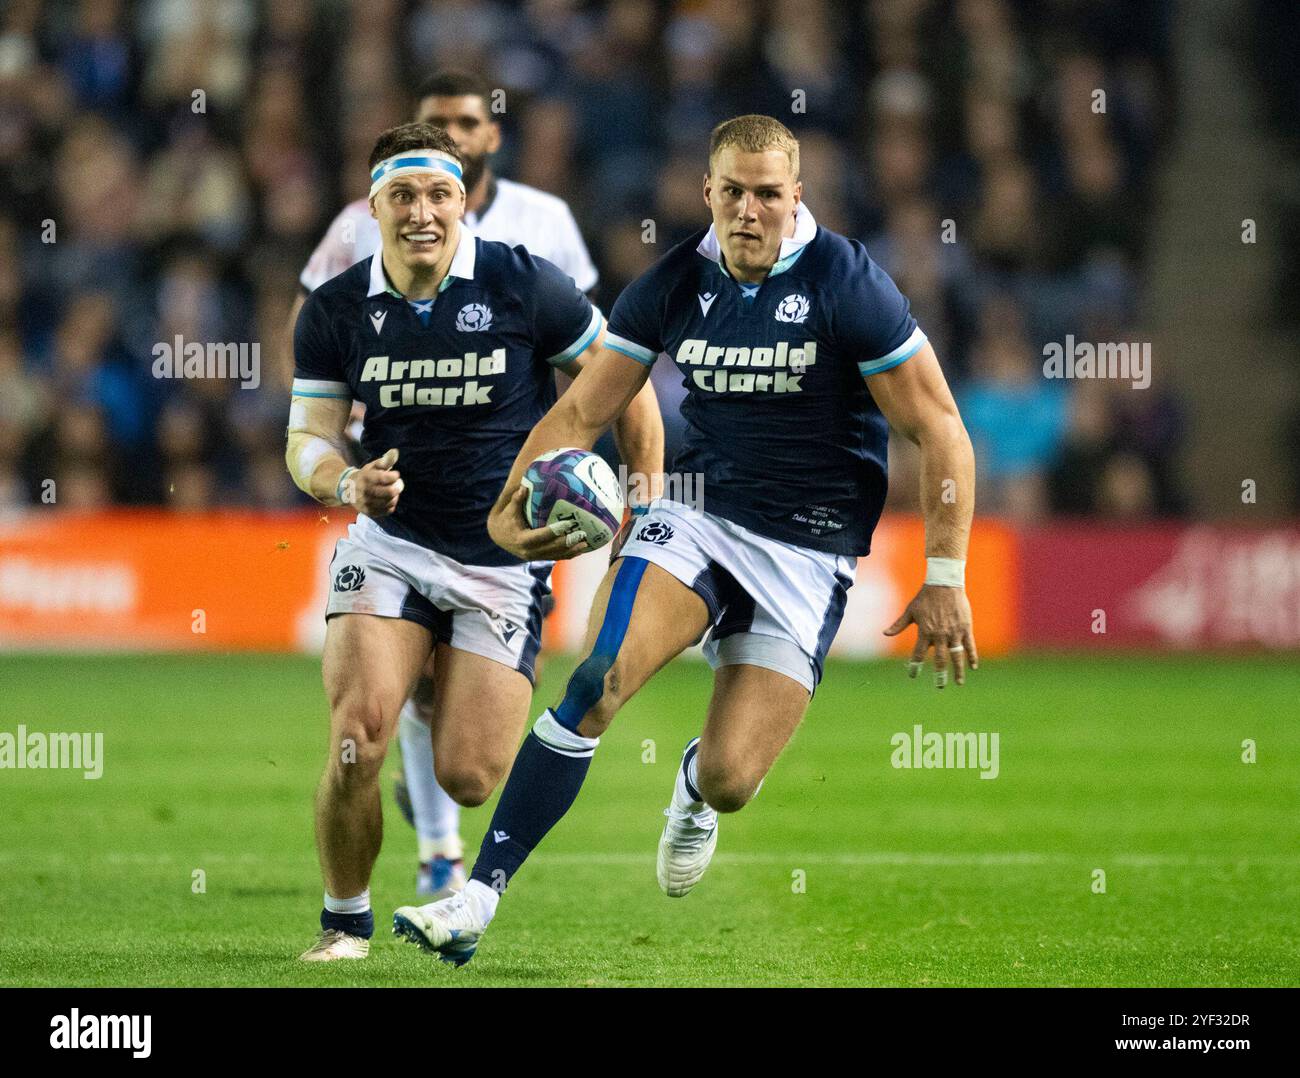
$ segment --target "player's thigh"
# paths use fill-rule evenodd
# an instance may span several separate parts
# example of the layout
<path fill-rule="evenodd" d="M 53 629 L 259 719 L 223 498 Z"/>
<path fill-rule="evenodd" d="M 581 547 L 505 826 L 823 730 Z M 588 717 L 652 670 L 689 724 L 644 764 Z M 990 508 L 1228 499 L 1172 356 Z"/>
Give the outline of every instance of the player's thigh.
<path fill-rule="evenodd" d="M 682 651 L 698 641 L 711 622 L 705 600 L 667 571 L 640 558 L 620 558 L 610 567 L 594 599 L 587 634 L 586 653 L 570 681 L 563 707 L 579 706 L 587 717 L 578 731 L 585 736 L 598 736 L 619 706 L 632 696 L 651 676 Z"/>
<path fill-rule="evenodd" d="M 431 652 L 433 640 L 429 629 L 407 619 L 345 613 L 333 616 L 328 620 L 322 662 L 323 679 L 331 713 L 331 739 L 350 737 L 384 745 L 391 734 L 398 715 Z"/>
<path fill-rule="evenodd" d="M 810 698 L 806 686 L 772 669 L 744 664 L 719 666 L 698 753 L 696 766 L 701 792 L 710 805 L 722 811 L 736 811 L 748 801 L 801 722 Z"/>
<path fill-rule="evenodd" d="M 439 642 L 436 648 L 434 664 L 432 733 L 436 774 L 441 787 L 460 804 L 482 804 L 504 776 L 517 750 L 528 717 L 533 687 L 525 674 L 494 659 Z"/>

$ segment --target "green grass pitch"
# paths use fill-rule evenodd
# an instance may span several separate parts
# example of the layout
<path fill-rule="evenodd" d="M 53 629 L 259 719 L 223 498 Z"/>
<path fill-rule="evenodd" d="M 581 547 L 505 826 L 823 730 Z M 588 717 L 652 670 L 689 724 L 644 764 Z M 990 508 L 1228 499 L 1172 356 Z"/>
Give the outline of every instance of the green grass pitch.
<path fill-rule="evenodd" d="M 414 838 L 385 795 L 387 836 L 372 885 L 378 930 L 370 959 L 307 968 L 294 960 L 315 934 L 321 894 L 309 810 L 325 747 L 326 718 L 317 662 L 305 657 L 7 656 L 0 659 L 0 731 L 104 731 L 105 774 L 93 782 L 72 771 L 0 770 L 0 985 L 1282 985 L 1300 981 L 1300 737 L 1296 659 L 1029 657 L 987 662 L 963 690 L 907 681 L 901 663 L 833 663 L 805 723 L 751 807 L 722 821 L 718 856 L 701 885 L 682 901 L 663 898 L 654 881 L 654 850 L 679 751 L 698 726 L 712 681 L 704 664 L 679 660 L 626 707 L 601 745 L 580 801 L 518 876 L 473 963 L 456 971 L 389 935 L 391 909 L 413 899 Z M 972 770 L 902 770 L 891 767 L 891 736 L 921 722 L 927 731 L 998 732 L 1001 775 L 989 782 Z M 546 667 L 537 706 L 561 690 L 570 662 L 556 657 Z M 490 804 L 463 816 L 471 856 L 490 818 Z M 1257 763 L 1242 762 L 1245 738 L 1256 741 Z M 1105 871 L 1105 894 L 1094 893 L 1094 869 Z M 204 873 L 205 893 L 194 893 L 195 870 Z"/>

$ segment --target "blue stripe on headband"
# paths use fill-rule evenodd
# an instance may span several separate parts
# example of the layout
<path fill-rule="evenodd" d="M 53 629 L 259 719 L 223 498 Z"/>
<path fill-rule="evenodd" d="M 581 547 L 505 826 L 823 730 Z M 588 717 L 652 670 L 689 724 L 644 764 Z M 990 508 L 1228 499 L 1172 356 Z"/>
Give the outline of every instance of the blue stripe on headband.
<path fill-rule="evenodd" d="M 446 171 L 451 174 L 459 181 L 463 176 L 462 169 L 453 161 L 440 157 L 420 156 L 393 157 L 379 164 L 371 173 L 372 183 L 378 182 L 384 176 L 398 169 L 417 168 Z"/>

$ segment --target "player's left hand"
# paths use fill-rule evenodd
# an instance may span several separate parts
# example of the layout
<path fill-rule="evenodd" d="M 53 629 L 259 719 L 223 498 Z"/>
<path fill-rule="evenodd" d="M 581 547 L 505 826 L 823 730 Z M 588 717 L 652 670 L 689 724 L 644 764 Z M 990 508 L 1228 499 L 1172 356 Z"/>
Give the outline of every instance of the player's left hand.
<path fill-rule="evenodd" d="M 495 506 L 488 516 L 488 534 L 497 545 L 525 561 L 553 561 L 571 558 L 590 549 L 584 533 L 579 528 L 576 520 L 560 521 L 535 529 L 529 528 L 524 515 L 524 505 L 529 492 L 520 484 L 505 504 Z"/>
<path fill-rule="evenodd" d="M 934 647 L 935 684 L 940 690 L 947 684 L 949 664 L 953 668 L 956 684 L 964 685 L 966 664 L 977 670 L 979 663 L 973 633 L 972 612 L 963 588 L 924 585 L 899 618 L 883 632 L 887 636 L 896 636 L 913 623 L 918 629 L 916 644 L 908 664 L 908 675 L 914 679 L 922 668 L 928 649 Z"/>

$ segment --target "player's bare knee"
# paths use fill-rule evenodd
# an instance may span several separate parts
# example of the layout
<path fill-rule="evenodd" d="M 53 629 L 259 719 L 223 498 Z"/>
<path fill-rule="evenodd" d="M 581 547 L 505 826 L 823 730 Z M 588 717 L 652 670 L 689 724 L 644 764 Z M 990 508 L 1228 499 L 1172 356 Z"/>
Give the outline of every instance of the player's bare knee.
<path fill-rule="evenodd" d="M 332 717 L 337 736 L 334 746 L 335 758 L 332 763 L 343 782 L 366 781 L 378 774 L 386 752 L 386 722 L 382 707 L 374 700 L 355 696 L 343 700 L 335 710 Z"/>
<path fill-rule="evenodd" d="M 435 757 L 435 775 L 441 789 L 458 804 L 468 808 L 480 806 L 489 798 L 496 784 L 495 777 L 485 768 L 454 763 L 442 764 L 440 758 Z"/>
<path fill-rule="evenodd" d="M 585 714 L 581 727 L 584 736 L 593 737 L 601 736 L 609 727 L 618 711 L 626 700 L 623 688 L 625 681 L 620 662 L 615 661 L 603 678 L 600 696 Z"/>
<path fill-rule="evenodd" d="M 382 704 L 372 696 L 363 696 L 354 694 L 343 699 L 332 711 L 332 721 L 343 737 L 349 737 L 358 742 L 380 742 L 384 735 L 386 718 Z"/>
<path fill-rule="evenodd" d="M 698 764 L 699 791 L 706 803 L 717 811 L 723 813 L 738 812 L 752 799 L 759 783 L 740 773 L 707 768 L 701 760 Z"/>
<path fill-rule="evenodd" d="M 582 716 L 576 726 L 579 732 L 585 737 L 598 737 L 608 728 L 624 699 L 622 687 L 626 681 L 622 663 L 616 654 L 593 652 L 582 661 L 570 677 L 564 697 L 556 711 L 561 723 L 572 720 L 573 716 Z"/>

